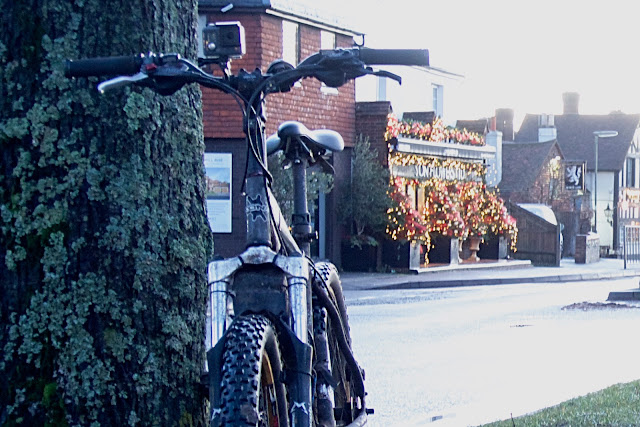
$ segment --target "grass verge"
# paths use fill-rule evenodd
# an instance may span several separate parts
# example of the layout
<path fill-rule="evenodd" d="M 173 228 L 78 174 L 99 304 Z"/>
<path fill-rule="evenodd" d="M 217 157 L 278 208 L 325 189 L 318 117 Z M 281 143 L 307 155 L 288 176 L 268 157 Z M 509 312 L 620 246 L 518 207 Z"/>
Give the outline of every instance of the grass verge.
<path fill-rule="evenodd" d="M 482 427 L 536 427 L 545 426 L 552 427 L 607 426 L 640 426 L 640 380 L 629 383 L 618 384 L 597 392 L 569 400 L 556 406 L 550 407 L 531 414 L 516 418 L 487 424 Z"/>

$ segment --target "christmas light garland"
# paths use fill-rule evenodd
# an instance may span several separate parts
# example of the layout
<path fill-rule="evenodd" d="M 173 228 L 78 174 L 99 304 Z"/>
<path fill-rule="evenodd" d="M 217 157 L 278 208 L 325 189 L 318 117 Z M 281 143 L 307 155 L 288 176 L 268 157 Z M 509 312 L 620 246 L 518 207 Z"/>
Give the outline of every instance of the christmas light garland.
<path fill-rule="evenodd" d="M 446 127 L 439 117 L 435 117 L 432 123 L 426 123 L 418 121 L 409 120 L 399 121 L 394 113 L 390 113 L 387 118 L 387 127 L 385 137 L 387 141 L 400 135 L 434 142 L 445 142 L 476 146 L 485 146 L 485 141 L 484 136 L 475 132 L 471 132 L 466 129 L 461 130 L 453 127 Z"/>
<path fill-rule="evenodd" d="M 387 234 L 389 234 L 393 240 L 415 241 L 426 245 L 430 245 L 430 237 L 428 228 L 423 215 L 412 207 L 412 203 L 410 199 L 401 188 L 402 182 L 402 178 L 396 178 L 398 185 L 394 184 L 390 193 L 393 204 L 393 206 L 387 210 L 388 222 L 386 229 Z"/>
<path fill-rule="evenodd" d="M 422 166 L 432 168 L 450 168 L 464 171 L 468 174 L 476 176 L 479 181 L 444 180 L 439 178 L 417 179 L 397 176 L 391 178 L 391 188 L 390 195 L 394 206 L 387 211 L 388 219 L 387 234 L 395 240 L 417 241 L 425 245 L 430 245 L 430 232 L 463 239 L 472 236 L 484 237 L 489 234 L 504 235 L 509 237 L 511 250 L 516 252 L 517 236 L 518 232 L 515 219 L 508 213 L 503 201 L 495 192 L 489 191 L 484 183 L 486 168 L 482 163 L 464 162 L 453 159 L 441 159 L 414 154 L 399 153 L 390 151 L 388 159 L 390 168 L 397 166 Z M 417 122 L 398 122 L 397 116 L 389 114 L 385 139 L 388 141 L 400 135 L 440 142 L 448 141 L 472 145 L 484 145 L 484 139 L 477 135 L 472 138 L 466 130 L 446 129 L 438 118 L 430 125 Z M 413 207 L 413 202 L 405 192 L 408 187 L 424 192 L 425 202 L 420 212 Z"/>
<path fill-rule="evenodd" d="M 415 165 L 436 168 L 450 168 L 464 171 L 468 174 L 475 174 L 479 179 L 483 179 L 486 174 L 486 168 L 482 163 L 464 162 L 454 159 L 440 159 L 433 157 L 427 157 L 420 155 L 395 152 L 390 152 L 388 159 L 389 167 L 398 166 L 411 166 Z"/>
<path fill-rule="evenodd" d="M 489 191 L 483 183 L 469 182 L 463 183 L 459 182 L 449 183 L 437 179 L 421 180 L 393 177 L 391 196 L 394 206 L 387 211 L 388 219 L 387 232 L 393 240 L 417 241 L 429 245 L 431 233 L 464 239 L 470 236 L 484 237 L 489 234 L 503 235 L 509 238 L 511 251 L 516 251 L 518 232 L 515 219 L 508 213 L 503 201 L 496 193 Z M 420 212 L 413 208 L 413 203 L 405 191 L 407 187 L 419 189 L 425 193 L 425 204 Z"/>

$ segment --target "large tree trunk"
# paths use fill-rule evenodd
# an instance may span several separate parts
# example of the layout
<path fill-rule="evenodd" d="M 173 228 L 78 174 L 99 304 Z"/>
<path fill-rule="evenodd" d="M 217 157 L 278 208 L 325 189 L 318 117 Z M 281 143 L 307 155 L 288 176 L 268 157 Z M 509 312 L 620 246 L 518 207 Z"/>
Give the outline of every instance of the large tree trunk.
<path fill-rule="evenodd" d="M 196 0 L 139 0 L 117 1 L 89 0 L 0 0 L 0 180 L 0 424 L 42 425 L 46 423 L 80 425 L 185 425 L 202 423 L 204 402 L 197 385 L 204 360 L 203 338 L 206 292 L 206 259 L 211 247 L 211 236 L 204 211 L 203 150 L 198 88 L 186 88 L 165 99 L 147 90 L 126 89 L 102 96 L 95 90 L 96 80 L 63 78 L 63 59 L 132 54 L 151 50 L 195 57 Z"/>

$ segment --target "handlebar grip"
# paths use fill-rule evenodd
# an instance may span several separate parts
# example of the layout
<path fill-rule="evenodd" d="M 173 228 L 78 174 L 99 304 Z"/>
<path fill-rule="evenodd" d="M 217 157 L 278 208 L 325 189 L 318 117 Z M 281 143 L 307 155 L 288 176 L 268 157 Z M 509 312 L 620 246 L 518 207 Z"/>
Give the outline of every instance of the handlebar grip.
<path fill-rule="evenodd" d="M 368 65 L 393 65 L 416 66 L 429 66 L 429 51 L 426 49 L 379 49 L 361 48 L 359 51 L 359 57 L 361 61 Z"/>
<path fill-rule="evenodd" d="M 65 64 L 65 77 L 84 77 L 106 75 L 131 75 L 138 72 L 143 62 L 142 56 L 136 56 L 101 57 L 76 60 L 67 60 Z"/>

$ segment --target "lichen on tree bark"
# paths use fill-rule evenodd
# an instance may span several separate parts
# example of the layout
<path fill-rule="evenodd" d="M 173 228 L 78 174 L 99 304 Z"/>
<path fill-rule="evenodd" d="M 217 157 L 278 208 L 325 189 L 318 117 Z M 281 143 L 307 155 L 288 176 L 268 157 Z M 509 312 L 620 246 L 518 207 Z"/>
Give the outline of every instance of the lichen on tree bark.
<path fill-rule="evenodd" d="M 0 0 L 2 10 L 0 40 L 0 239 L 0 349 L 0 424 L 42 425 L 46 423 L 78 425 L 183 425 L 203 423 L 203 401 L 198 391 L 199 375 L 204 361 L 203 336 L 206 293 L 205 266 L 211 250 L 211 236 L 204 210 L 203 146 L 199 89 L 185 88 L 165 99 L 145 89 L 127 89 L 101 96 L 95 89 L 97 79 L 66 79 L 63 75 L 64 59 L 131 54 L 148 51 L 173 52 L 195 57 L 196 0 L 105 2 L 97 0 Z"/>

